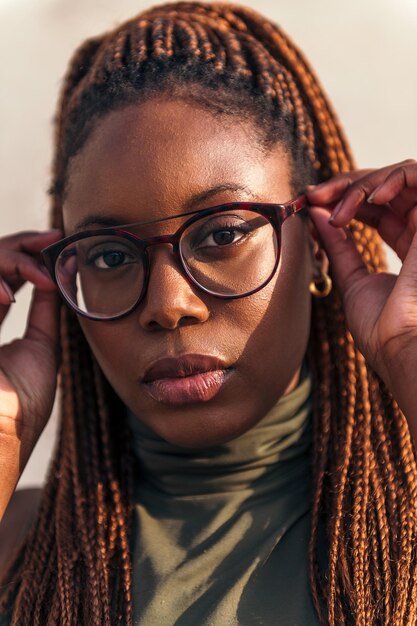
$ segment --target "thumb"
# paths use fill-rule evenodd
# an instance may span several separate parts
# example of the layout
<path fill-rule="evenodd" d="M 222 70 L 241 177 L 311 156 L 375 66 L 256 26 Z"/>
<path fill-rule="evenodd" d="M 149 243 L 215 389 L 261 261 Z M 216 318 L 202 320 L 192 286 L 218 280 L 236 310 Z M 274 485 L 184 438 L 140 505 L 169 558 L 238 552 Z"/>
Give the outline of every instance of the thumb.
<path fill-rule="evenodd" d="M 414 304 L 417 305 L 417 230 L 416 230 L 404 260 L 398 276 L 398 283 L 401 284 L 402 288 L 409 290 L 410 295 L 414 296 Z"/>
<path fill-rule="evenodd" d="M 46 291 L 35 287 L 33 291 L 31 303 L 24 338 L 48 344 L 50 348 L 58 357 L 59 349 L 59 313 L 61 300 L 56 290 Z"/>
<path fill-rule="evenodd" d="M 391 293 L 388 305 L 394 308 L 396 312 L 395 317 L 396 324 L 408 330 L 417 329 L 417 231 L 414 235 Z"/>

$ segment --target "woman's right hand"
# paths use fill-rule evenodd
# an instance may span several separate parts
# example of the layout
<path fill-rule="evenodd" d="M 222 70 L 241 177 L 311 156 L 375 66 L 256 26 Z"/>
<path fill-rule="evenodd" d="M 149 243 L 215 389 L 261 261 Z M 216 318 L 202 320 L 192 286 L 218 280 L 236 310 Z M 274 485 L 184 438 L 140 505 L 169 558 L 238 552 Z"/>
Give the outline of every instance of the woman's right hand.
<path fill-rule="evenodd" d="M 60 300 L 57 288 L 42 266 L 39 253 L 41 249 L 60 239 L 64 235 L 58 230 L 40 232 L 20 232 L 0 238 L 0 327 L 13 305 L 14 295 L 27 281 L 34 285 L 31 304 L 24 336 L 0 347 L 0 439 L 12 442 L 18 440 L 25 443 L 25 447 L 33 449 L 51 414 L 55 396 L 60 358 L 59 341 L 59 304 Z"/>

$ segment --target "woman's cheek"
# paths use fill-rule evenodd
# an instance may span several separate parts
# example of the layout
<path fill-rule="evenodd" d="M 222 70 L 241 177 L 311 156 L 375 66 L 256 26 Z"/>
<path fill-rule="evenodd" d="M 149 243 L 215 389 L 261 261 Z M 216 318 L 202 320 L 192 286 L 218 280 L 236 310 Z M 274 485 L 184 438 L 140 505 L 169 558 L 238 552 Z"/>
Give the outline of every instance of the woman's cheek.
<path fill-rule="evenodd" d="M 137 361 L 137 356 L 138 351 L 137 346 L 139 342 L 126 333 L 126 329 L 124 323 L 121 327 L 120 322 L 111 322 L 105 323 L 86 320 L 81 320 L 80 324 L 87 341 L 100 367 L 108 380 L 112 385 L 115 380 L 131 378 L 135 371 L 139 373 L 140 362 Z"/>

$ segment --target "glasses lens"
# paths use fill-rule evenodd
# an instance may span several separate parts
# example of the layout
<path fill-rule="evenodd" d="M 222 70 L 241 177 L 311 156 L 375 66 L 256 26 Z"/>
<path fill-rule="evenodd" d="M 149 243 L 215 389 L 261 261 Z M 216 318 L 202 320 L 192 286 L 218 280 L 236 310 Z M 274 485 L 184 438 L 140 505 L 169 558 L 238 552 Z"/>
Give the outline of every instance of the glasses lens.
<path fill-rule="evenodd" d="M 276 268 L 278 257 L 278 243 L 275 230 L 269 220 L 258 213 L 248 210 L 237 210 L 233 210 L 210 215 L 192 223 L 183 233 L 180 244 L 181 255 L 188 272 L 198 284 L 214 294 L 221 295 L 242 295 L 258 288 L 270 279 Z"/>
<path fill-rule="evenodd" d="M 134 305 L 141 293 L 144 279 L 144 269 L 141 251 L 128 239 L 120 236 L 110 235 L 95 235 L 78 240 L 70 244 L 62 250 L 56 264 L 56 274 L 58 283 L 66 299 L 82 312 L 98 318 L 107 318 L 120 315 L 127 311 Z"/>

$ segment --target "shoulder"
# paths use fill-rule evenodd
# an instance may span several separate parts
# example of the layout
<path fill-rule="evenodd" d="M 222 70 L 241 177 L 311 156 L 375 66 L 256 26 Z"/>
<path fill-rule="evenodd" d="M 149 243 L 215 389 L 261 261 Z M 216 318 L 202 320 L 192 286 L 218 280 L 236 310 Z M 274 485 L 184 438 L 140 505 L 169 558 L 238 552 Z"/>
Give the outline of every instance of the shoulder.
<path fill-rule="evenodd" d="M 37 487 L 27 488 L 17 489 L 14 493 L 10 501 L 2 520 L 0 524 L 0 576 L 7 560 L 17 545 L 22 542 L 32 522 L 35 518 L 39 506 L 42 488 Z"/>

